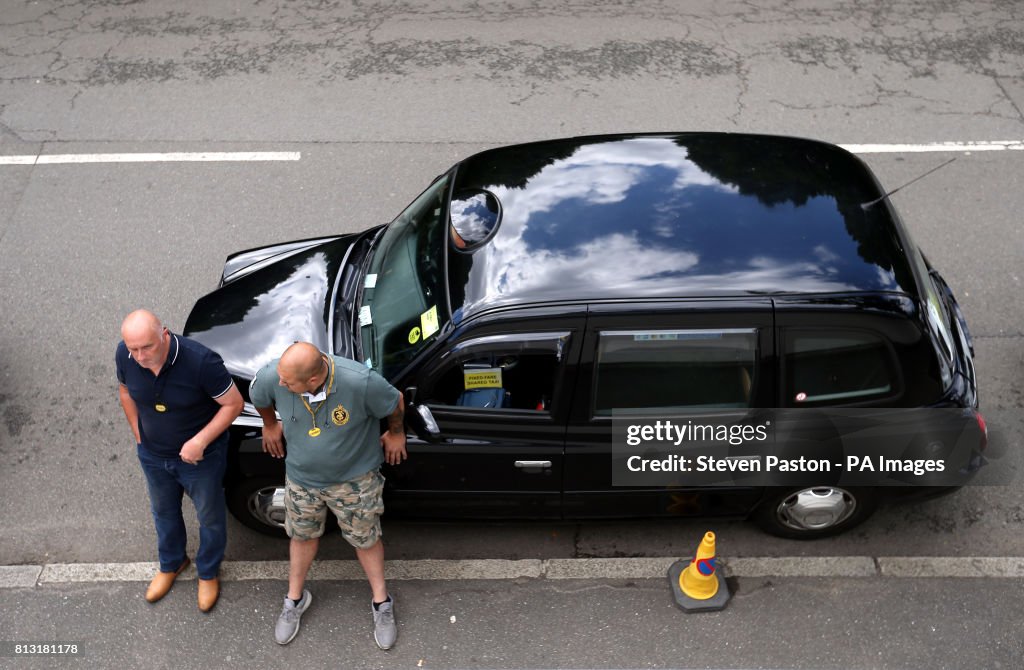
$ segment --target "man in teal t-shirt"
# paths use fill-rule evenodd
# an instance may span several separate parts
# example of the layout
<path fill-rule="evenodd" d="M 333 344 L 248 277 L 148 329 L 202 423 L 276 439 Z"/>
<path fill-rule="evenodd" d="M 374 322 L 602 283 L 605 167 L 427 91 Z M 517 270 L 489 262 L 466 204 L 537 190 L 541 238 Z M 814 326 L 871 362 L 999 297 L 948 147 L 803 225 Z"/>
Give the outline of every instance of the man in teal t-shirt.
<path fill-rule="evenodd" d="M 250 386 L 250 398 L 263 420 L 263 449 L 273 457 L 284 457 L 286 440 L 286 530 L 290 538 L 289 590 L 275 628 L 275 641 L 287 645 L 298 632 L 301 615 L 311 603 L 311 593 L 303 587 L 325 526 L 328 508 L 336 515 L 343 537 L 353 546 L 373 592 L 374 639 L 381 649 L 390 649 L 397 636 L 393 603 L 384 581 L 384 556 L 379 517 L 383 511 L 381 463 L 398 464 L 407 458 L 404 424 L 404 404 L 401 394 L 376 372 L 352 360 L 324 354 L 312 344 L 301 342 L 291 345 L 279 358 L 260 369 Z M 389 427 L 381 436 L 378 422 L 387 417 Z"/>

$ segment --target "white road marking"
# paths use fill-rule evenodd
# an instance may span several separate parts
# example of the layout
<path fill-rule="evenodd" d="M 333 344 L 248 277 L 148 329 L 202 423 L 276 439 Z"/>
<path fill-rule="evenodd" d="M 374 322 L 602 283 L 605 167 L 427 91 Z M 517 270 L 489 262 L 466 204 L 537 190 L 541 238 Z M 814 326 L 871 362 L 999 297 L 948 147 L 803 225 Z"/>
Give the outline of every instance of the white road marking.
<path fill-rule="evenodd" d="M 828 578 L 1024 578 L 1024 557 L 894 557 L 840 556 L 836 557 L 754 557 L 736 558 L 720 557 L 722 573 L 727 577 Z M 400 580 L 616 579 L 665 578 L 670 565 L 679 557 L 646 558 L 543 559 L 407 560 L 387 561 L 386 579 Z M 43 584 L 149 581 L 159 566 L 152 562 L 98 563 L 0 566 L 0 588 L 28 588 Z M 222 564 L 221 578 L 226 581 L 270 580 L 287 581 L 288 561 L 227 561 Z M 309 576 L 310 580 L 365 580 L 365 575 L 357 561 L 327 560 L 315 562 Z M 195 567 L 191 565 L 179 578 L 191 580 L 196 578 Z"/>
<path fill-rule="evenodd" d="M 171 152 L 164 153 L 53 154 L 0 156 L 0 165 L 28 165 L 155 162 L 249 162 L 272 161 L 301 161 L 301 152 Z M 1005 151 L 1024 151 L 1024 140 L 997 140 L 991 141 L 943 142 L 916 144 L 839 144 L 843 148 L 855 154 L 885 153 L 974 152 Z"/>
<path fill-rule="evenodd" d="M 1024 150 L 1024 140 L 1005 140 L 1007 141 L 947 142 L 920 144 L 840 144 L 841 147 L 854 154 L 879 153 L 916 153 L 939 152 L 970 152 L 1015 150 L 1017 151 Z"/>
<path fill-rule="evenodd" d="M 1014 557 L 885 557 L 877 559 L 882 576 L 892 577 L 978 577 L 1017 578 L 1024 577 L 1024 558 Z"/>
<path fill-rule="evenodd" d="M 14 566 L 0 566 L 0 588 L 21 588 L 34 586 L 39 580 L 42 570 L 42 566 L 22 565 L 16 565 Z"/>
<path fill-rule="evenodd" d="M 301 159 L 301 152 L 172 152 L 170 153 L 119 153 L 97 154 L 61 154 L 29 156 L 24 155 L 10 156 L 0 156 L 0 165 L 31 165 L 54 164 L 169 162 L 252 162 L 275 161 L 297 161 Z"/>

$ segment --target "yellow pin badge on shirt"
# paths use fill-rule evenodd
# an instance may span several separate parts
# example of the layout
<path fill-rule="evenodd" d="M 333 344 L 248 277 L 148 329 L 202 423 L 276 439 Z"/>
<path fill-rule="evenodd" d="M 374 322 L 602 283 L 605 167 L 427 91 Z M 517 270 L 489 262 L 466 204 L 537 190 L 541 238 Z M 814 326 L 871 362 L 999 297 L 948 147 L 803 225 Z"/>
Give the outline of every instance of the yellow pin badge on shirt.
<path fill-rule="evenodd" d="M 336 426 L 344 426 L 349 420 L 350 416 L 347 410 L 342 405 L 338 405 L 331 413 L 332 421 Z"/>

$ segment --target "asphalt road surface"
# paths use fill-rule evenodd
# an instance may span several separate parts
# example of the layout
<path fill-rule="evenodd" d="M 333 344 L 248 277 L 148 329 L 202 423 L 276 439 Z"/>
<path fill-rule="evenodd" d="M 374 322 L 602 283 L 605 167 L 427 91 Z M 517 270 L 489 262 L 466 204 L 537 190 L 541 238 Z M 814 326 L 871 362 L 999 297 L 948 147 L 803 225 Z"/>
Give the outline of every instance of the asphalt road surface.
<path fill-rule="evenodd" d="M 1014 2 L 644 2 L 612 1 L 191 3 L 6 1 L 0 11 L 0 566 L 27 566 L 28 581 L 0 577 L 0 640 L 78 635 L 92 664 L 130 667 L 236 666 L 297 660 L 304 665 L 435 667 L 1022 667 L 1019 562 L 1024 556 L 1024 495 L 1019 488 L 1024 397 L 1024 225 L 1024 7 Z M 969 578 L 947 569 L 940 578 L 869 575 L 735 576 L 740 595 L 727 611 L 697 619 L 672 609 L 663 582 L 647 574 L 555 581 L 545 576 L 445 581 L 442 574 L 399 583 L 405 615 L 399 647 L 383 661 L 344 603 L 362 601 L 360 583 L 324 578 L 322 609 L 303 646 L 279 651 L 268 636 L 284 584 L 267 576 L 228 583 L 227 601 L 202 620 L 184 595 L 161 609 L 144 606 L 140 585 L 123 566 L 154 560 L 154 539 L 145 490 L 117 398 L 112 357 L 124 313 L 147 305 L 179 331 L 194 300 L 214 287 L 226 254 L 262 244 L 360 229 L 389 220 L 440 172 L 468 153 L 501 144 L 575 134 L 668 130 L 715 130 L 791 134 L 856 146 L 885 186 L 895 188 L 954 156 L 958 160 L 892 196 L 909 229 L 957 293 L 975 337 L 983 409 L 1002 446 L 991 460 L 1008 474 L 1010 485 L 967 488 L 946 499 L 882 510 L 864 526 L 842 537 L 806 544 L 768 538 L 743 522 L 631 522 L 485 525 L 386 523 L 389 558 L 414 561 L 664 558 L 691 555 L 704 529 L 714 528 L 725 558 L 958 557 L 982 567 Z M 99 162 L 102 154 L 289 151 L 298 160 Z M 287 546 L 231 523 L 229 561 L 282 561 Z M 120 576 L 90 582 L 39 581 L 40 569 L 85 563 L 107 566 Z M 351 559 L 346 547 L 334 538 L 321 550 L 324 559 Z M 53 155 L 76 155 L 82 162 L 46 162 Z M 456 630 L 446 612 L 472 624 Z"/>

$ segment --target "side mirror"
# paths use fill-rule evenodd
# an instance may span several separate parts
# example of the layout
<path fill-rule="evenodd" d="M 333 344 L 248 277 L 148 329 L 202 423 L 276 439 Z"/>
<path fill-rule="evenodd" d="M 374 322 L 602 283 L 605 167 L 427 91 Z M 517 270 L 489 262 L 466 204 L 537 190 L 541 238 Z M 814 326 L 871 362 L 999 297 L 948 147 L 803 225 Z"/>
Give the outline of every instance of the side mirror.
<path fill-rule="evenodd" d="M 470 253 L 482 246 L 494 235 L 502 217 L 501 203 L 492 192 L 482 189 L 461 189 L 454 194 L 449 206 L 450 218 L 450 227 L 449 231 L 451 242 L 456 249 L 466 253 Z"/>
<path fill-rule="evenodd" d="M 443 438 L 439 427 L 429 408 L 425 405 L 416 403 L 416 387 L 409 387 L 405 391 L 406 423 L 420 439 L 433 443 L 441 442 Z"/>

